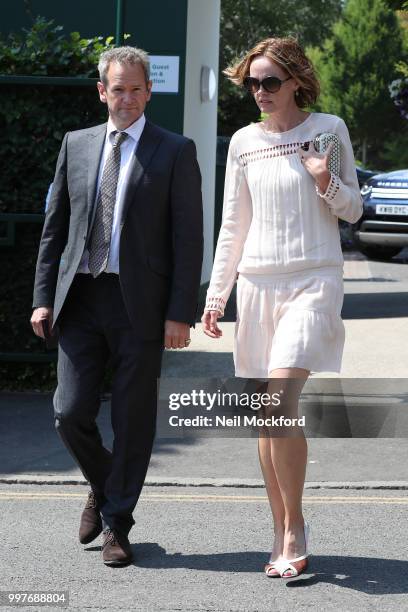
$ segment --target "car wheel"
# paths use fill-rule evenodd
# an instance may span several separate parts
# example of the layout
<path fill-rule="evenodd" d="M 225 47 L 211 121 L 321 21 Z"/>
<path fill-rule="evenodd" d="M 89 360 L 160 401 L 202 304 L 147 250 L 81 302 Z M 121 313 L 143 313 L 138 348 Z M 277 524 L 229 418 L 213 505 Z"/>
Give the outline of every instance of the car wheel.
<path fill-rule="evenodd" d="M 402 249 L 402 247 L 397 247 L 375 246 L 361 246 L 361 244 L 358 248 L 364 255 L 370 259 L 377 260 L 390 260 L 399 253 Z"/>

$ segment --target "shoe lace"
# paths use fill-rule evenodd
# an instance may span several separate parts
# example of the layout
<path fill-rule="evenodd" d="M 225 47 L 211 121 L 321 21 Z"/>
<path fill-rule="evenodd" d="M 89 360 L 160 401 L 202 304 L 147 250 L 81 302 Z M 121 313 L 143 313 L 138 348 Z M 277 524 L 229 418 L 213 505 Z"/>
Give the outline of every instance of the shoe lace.
<path fill-rule="evenodd" d="M 94 493 L 91 490 L 88 495 L 88 499 L 86 504 L 86 508 L 93 508 L 97 507 L 97 501 Z"/>
<path fill-rule="evenodd" d="M 113 531 L 109 529 L 103 532 L 106 536 L 105 543 L 104 541 L 103 547 L 107 545 L 108 543 L 112 546 L 116 546 L 117 544 L 117 540 L 115 535 Z"/>

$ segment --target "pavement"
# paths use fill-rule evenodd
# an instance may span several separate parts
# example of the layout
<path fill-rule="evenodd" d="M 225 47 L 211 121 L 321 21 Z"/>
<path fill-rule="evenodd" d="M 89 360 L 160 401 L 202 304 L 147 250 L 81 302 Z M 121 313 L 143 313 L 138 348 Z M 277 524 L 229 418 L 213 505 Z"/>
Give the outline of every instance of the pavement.
<path fill-rule="evenodd" d="M 312 526 L 310 572 L 292 580 L 268 579 L 262 571 L 272 539 L 268 505 L 263 491 L 234 489 L 145 487 L 135 514 L 136 525 L 130 533 L 135 562 L 126 568 L 114 569 L 105 567 L 100 560 L 101 537 L 84 547 L 76 541 L 79 516 L 86 496 L 82 486 L 0 486 L 2 519 L 8 528 L 2 533 L 1 560 L 2 589 L 32 591 L 69 591 L 69 610 L 174 611 L 277 611 L 322 610 L 326 611 L 383 610 L 407 611 L 407 568 L 406 551 L 403 547 L 408 500 L 401 492 L 358 492 L 306 491 L 304 498 L 305 515 Z"/>
<path fill-rule="evenodd" d="M 323 372 L 310 378 L 305 389 L 305 409 L 320 415 L 320 430 L 312 421 L 304 499 L 305 516 L 311 525 L 311 560 L 309 572 L 291 581 L 267 579 L 262 572 L 272 541 L 270 513 L 257 460 L 256 437 L 245 435 L 184 435 L 172 438 L 158 435 L 142 496 L 135 512 L 136 524 L 130 535 L 136 562 L 117 571 L 104 567 L 100 559 L 100 539 L 84 548 L 77 541 L 78 520 L 87 492 L 86 483 L 53 429 L 51 393 L 0 393 L 0 508 L 4 526 L 0 551 L 0 590 L 69 591 L 69 610 L 175 610 L 252 611 L 321 609 L 326 610 L 407 610 L 408 568 L 406 531 L 408 503 L 407 453 L 408 449 L 408 344 L 405 340 L 408 330 L 408 261 L 405 252 L 390 263 L 369 262 L 357 253 L 346 253 L 344 321 L 346 328 L 346 344 L 341 375 Z M 215 341 L 203 335 L 198 326 L 192 332 L 192 343 L 187 350 L 165 352 L 162 379 L 169 384 L 232 379 L 234 374 L 231 352 L 235 313 L 230 305 L 222 324 L 223 338 Z M 102 403 L 98 421 L 106 444 L 112 444 L 108 396 Z M 323 424 L 323 414 L 341 414 L 340 430 L 355 437 L 338 437 L 339 419 Z"/>

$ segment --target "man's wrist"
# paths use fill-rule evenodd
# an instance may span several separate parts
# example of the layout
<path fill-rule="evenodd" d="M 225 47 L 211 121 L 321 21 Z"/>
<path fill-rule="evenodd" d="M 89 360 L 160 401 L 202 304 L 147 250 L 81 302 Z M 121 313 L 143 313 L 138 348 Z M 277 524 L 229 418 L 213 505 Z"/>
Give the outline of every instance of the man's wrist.
<path fill-rule="evenodd" d="M 171 324 L 184 325 L 189 327 L 190 325 L 190 323 L 183 321 L 177 321 L 173 319 L 165 319 L 165 324 L 169 323 Z"/>

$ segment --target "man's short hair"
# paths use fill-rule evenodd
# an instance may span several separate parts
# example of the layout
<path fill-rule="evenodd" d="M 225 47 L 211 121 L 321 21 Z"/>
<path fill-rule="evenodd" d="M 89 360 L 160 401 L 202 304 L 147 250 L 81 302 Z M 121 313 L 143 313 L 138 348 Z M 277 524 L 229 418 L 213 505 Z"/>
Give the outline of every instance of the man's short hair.
<path fill-rule="evenodd" d="M 127 46 L 123 46 L 121 47 L 116 47 L 103 52 L 100 56 L 98 66 L 98 68 L 100 79 L 105 86 L 107 85 L 107 73 L 111 62 L 117 62 L 121 64 L 128 64 L 133 65 L 140 64 L 144 71 L 146 84 L 148 83 L 150 76 L 150 66 L 149 57 L 146 51 L 135 47 Z"/>

